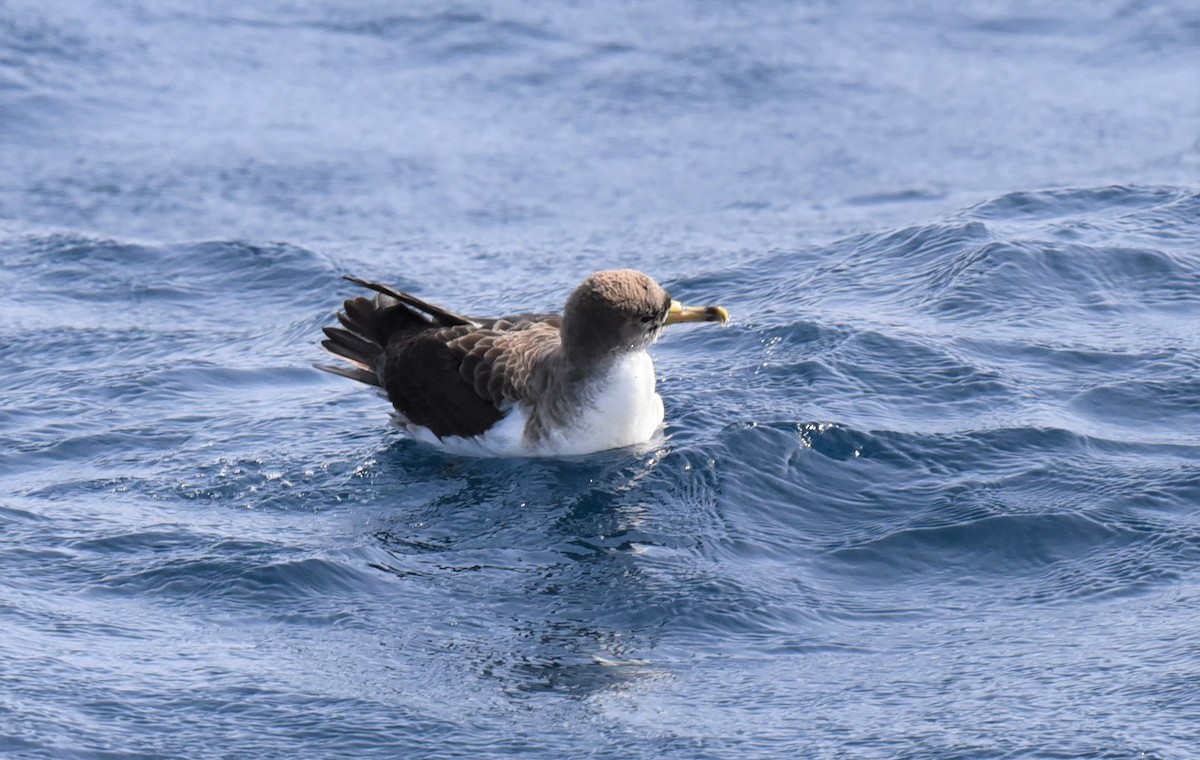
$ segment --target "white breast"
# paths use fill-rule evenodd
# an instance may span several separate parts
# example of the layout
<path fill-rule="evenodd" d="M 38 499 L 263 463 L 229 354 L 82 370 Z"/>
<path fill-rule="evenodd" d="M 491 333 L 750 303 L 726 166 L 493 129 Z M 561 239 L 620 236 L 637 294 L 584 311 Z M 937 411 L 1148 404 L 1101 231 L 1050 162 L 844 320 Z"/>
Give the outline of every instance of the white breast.
<path fill-rule="evenodd" d="M 647 442 L 663 422 L 664 412 L 661 397 L 656 393 L 653 362 L 647 353 L 639 352 L 618 360 L 603 379 L 597 381 L 592 392 L 586 396 L 582 413 L 565 429 L 551 431 L 539 448 L 541 454 L 558 455 L 582 454 Z"/>

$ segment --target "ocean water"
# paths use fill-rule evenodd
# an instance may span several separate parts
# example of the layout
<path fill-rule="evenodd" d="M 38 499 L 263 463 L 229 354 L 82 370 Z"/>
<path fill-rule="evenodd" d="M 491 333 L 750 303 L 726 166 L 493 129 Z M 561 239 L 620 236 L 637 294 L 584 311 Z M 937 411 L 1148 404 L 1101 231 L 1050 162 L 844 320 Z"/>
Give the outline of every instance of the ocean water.
<path fill-rule="evenodd" d="M 60 1 L 0 0 L 0 756 L 18 758 L 316 757 L 459 758 L 1187 758 L 1200 756 L 1200 17 L 1194 2 L 530 3 Z M 409 441 L 388 424 L 386 404 L 358 385 L 318 372 L 320 329 L 353 289 L 341 274 L 376 278 L 469 313 L 555 309 L 586 273 L 615 265 L 647 270 L 681 300 L 727 306 L 732 324 L 671 328 L 654 350 L 668 426 L 655 446 L 569 459 L 496 460 L 453 457 Z"/>

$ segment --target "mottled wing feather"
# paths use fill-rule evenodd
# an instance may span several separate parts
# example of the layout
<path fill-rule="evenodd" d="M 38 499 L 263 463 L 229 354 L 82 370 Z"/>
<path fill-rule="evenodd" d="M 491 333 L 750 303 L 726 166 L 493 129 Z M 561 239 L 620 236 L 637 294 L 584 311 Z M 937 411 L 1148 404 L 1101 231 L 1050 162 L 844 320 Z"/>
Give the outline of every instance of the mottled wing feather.
<path fill-rule="evenodd" d="M 482 328 L 464 325 L 430 329 L 394 342 L 388 347 L 380 373 L 389 400 L 410 423 L 425 427 L 438 436 L 475 436 L 485 432 L 500 419 L 508 406 L 528 398 L 532 364 L 558 346 L 558 318 L 536 317 L 515 320 L 482 320 Z"/>
<path fill-rule="evenodd" d="M 511 332 L 517 332 L 530 329 L 543 329 L 548 326 L 557 329 L 561 328 L 561 316 L 556 314 L 536 313 L 528 313 L 493 319 L 476 319 L 481 327 L 498 331 Z"/>
<path fill-rule="evenodd" d="M 472 384 L 477 394 L 481 397 L 511 402 L 528 400 L 541 390 L 530 385 L 538 380 L 533 370 L 534 366 L 559 346 L 558 317 L 546 319 L 525 319 L 515 322 L 497 319 L 492 329 L 476 331 L 453 341 L 453 345 L 465 352 L 460 369 L 462 376 Z"/>

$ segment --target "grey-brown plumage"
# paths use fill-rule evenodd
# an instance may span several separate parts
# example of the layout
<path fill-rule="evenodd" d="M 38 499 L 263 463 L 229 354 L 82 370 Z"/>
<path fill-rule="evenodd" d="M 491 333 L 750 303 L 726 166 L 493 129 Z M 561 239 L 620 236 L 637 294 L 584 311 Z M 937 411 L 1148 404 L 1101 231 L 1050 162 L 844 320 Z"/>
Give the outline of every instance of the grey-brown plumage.
<path fill-rule="evenodd" d="M 669 295 L 649 277 L 632 269 L 594 273 L 570 295 L 562 315 L 528 314 L 496 319 L 474 319 L 450 312 L 403 292 L 355 278 L 345 278 L 377 292 L 374 298 L 357 297 L 346 300 L 337 316 L 342 327 L 325 327 L 324 348 L 350 362 L 350 367 L 324 366 L 320 368 L 382 389 L 395 408 L 400 423 L 411 430 L 424 428 L 439 439 L 453 437 L 472 438 L 487 433 L 515 407 L 525 415 L 522 435 L 527 449 L 534 450 L 549 436 L 568 430 L 598 391 L 597 381 L 609 376 L 623 357 L 645 351 L 668 321 L 724 321 L 726 314 L 719 306 L 700 309 L 673 308 Z M 648 392 L 653 395 L 652 372 Z"/>

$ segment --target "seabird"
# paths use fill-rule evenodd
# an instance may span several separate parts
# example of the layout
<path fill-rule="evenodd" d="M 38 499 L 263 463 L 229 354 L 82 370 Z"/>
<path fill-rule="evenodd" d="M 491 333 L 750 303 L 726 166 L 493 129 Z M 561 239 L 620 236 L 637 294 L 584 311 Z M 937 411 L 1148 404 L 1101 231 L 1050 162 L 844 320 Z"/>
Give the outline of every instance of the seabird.
<path fill-rule="evenodd" d="M 724 307 L 684 307 L 648 276 L 632 269 L 596 272 L 583 281 L 567 299 L 562 315 L 529 314 L 487 319 L 462 316 L 390 287 L 349 276 L 344 278 L 376 293 L 373 299 L 361 296 L 347 299 L 337 317 L 342 327 L 325 327 L 324 349 L 350 362 L 351 367 L 316 365 L 321 369 L 379 388 L 394 406 L 396 422 L 414 438 L 457 453 L 497 456 L 550 456 L 583 454 L 647 442 L 663 422 L 663 402 L 656 392 L 653 364 L 646 350 L 657 339 L 664 325 L 685 322 L 727 322 L 728 314 Z"/>

